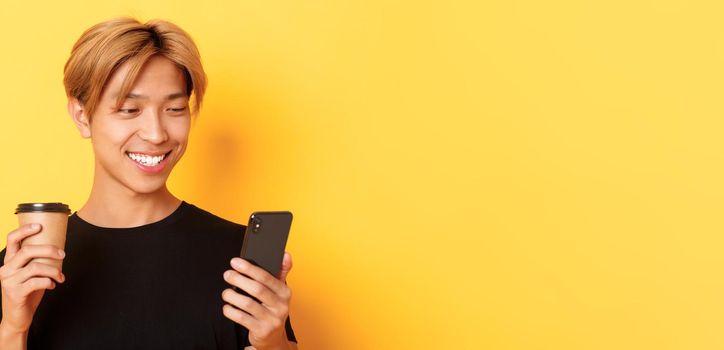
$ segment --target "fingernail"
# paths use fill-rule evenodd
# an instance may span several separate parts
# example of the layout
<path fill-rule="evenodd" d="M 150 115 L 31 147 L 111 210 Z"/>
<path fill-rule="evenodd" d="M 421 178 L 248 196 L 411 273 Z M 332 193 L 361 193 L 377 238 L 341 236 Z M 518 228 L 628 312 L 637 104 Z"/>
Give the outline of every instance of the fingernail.
<path fill-rule="evenodd" d="M 35 229 L 34 230 L 39 228 L 39 224 L 35 223 L 31 224 L 31 229 Z"/>
<path fill-rule="evenodd" d="M 65 252 L 62 250 L 58 250 L 58 254 L 61 258 L 64 257 L 65 257 Z"/>
<path fill-rule="evenodd" d="M 233 258 L 231 261 L 232 266 L 236 267 L 237 268 L 241 267 L 242 263 L 240 258 Z"/>
<path fill-rule="evenodd" d="M 231 272 L 227 270 L 223 275 L 225 279 L 228 279 L 230 275 Z"/>

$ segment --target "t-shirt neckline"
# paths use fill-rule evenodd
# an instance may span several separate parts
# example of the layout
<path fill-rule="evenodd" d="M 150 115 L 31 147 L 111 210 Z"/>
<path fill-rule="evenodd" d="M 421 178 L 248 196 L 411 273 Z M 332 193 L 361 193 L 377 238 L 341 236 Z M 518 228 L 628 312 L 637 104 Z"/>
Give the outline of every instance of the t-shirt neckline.
<path fill-rule="evenodd" d="M 173 223 L 183 216 L 190 206 L 192 205 L 182 200 L 180 205 L 169 215 L 157 221 L 139 226 L 115 228 L 117 227 L 108 227 L 98 226 L 86 221 L 78 216 L 76 211 L 69 217 L 69 221 L 73 221 L 78 224 L 87 228 L 98 231 L 124 233 L 128 233 L 140 231 L 147 231 L 149 230 L 167 226 Z"/>

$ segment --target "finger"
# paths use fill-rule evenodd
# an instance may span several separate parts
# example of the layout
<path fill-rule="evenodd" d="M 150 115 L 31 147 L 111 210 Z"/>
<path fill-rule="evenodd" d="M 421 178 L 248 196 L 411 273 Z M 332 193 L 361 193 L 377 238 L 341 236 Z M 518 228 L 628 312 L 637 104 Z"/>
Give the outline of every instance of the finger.
<path fill-rule="evenodd" d="M 13 276 L 9 277 L 6 281 L 12 284 L 21 284 L 34 277 L 46 277 L 54 279 L 57 283 L 62 283 L 65 281 L 65 277 L 57 266 L 50 265 L 38 262 L 31 262 L 26 266 L 18 270 Z"/>
<path fill-rule="evenodd" d="M 253 297 L 254 297 L 262 303 L 270 306 L 279 304 L 279 297 L 271 290 L 262 284 L 233 270 L 227 270 L 224 274 L 224 280 L 230 284 L 239 288 Z"/>
<path fill-rule="evenodd" d="M 231 266 L 237 271 L 262 284 L 273 291 L 276 294 L 282 295 L 286 286 L 283 282 L 270 274 L 262 268 L 255 265 L 239 257 L 231 259 Z"/>
<path fill-rule="evenodd" d="M 267 317 L 268 309 L 264 307 L 257 302 L 251 298 L 236 292 L 231 289 L 226 288 L 222 293 L 222 299 L 233 306 L 243 311 L 257 319 L 261 319 Z"/>
<path fill-rule="evenodd" d="M 225 304 L 222 309 L 224 316 L 233 321 L 241 325 L 250 330 L 256 328 L 258 321 L 248 314 L 243 311 L 239 310 L 228 304 Z"/>
<path fill-rule="evenodd" d="M 282 264 L 281 270 L 279 276 L 281 281 L 286 281 L 286 278 L 292 267 L 293 266 L 291 254 L 285 251 Z"/>
<path fill-rule="evenodd" d="M 4 263 L 7 263 L 17 252 L 20 248 L 22 240 L 29 236 L 33 235 L 41 231 L 41 225 L 36 223 L 31 224 L 25 224 L 9 233 L 7 237 L 6 255 L 5 258 Z"/>
<path fill-rule="evenodd" d="M 13 269 L 18 269 L 28 264 L 29 261 L 35 258 L 47 258 L 61 260 L 66 254 L 61 250 L 52 245 L 24 245 L 6 264 Z"/>
<path fill-rule="evenodd" d="M 26 296 L 34 291 L 44 289 L 55 289 L 55 283 L 52 279 L 45 277 L 38 277 L 36 278 L 32 278 L 27 281 L 21 285 L 20 291 L 22 296 Z"/>

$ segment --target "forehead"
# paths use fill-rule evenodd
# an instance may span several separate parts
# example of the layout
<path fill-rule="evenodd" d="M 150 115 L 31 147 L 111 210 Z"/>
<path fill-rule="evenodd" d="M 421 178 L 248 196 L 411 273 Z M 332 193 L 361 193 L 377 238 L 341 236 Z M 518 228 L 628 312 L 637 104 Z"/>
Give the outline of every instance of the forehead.
<path fill-rule="evenodd" d="M 136 77 L 126 98 L 152 98 L 156 97 L 169 98 L 188 97 L 185 92 L 186 82 L 182 69 L 173 62 L 162 56 L 153 56 L 146 61 L 140 69 Z M 118 99 L 123 84 L 131 70 L 132 66 L 127 62 L 122 65 L 116 70 L 108 81 L 104 98 Z"/>

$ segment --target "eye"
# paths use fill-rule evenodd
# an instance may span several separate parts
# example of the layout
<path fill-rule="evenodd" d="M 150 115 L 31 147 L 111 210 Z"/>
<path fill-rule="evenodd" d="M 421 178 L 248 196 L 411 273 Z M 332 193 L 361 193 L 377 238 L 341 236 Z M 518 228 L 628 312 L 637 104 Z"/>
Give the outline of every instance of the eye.
<path fill-rule="evenodd" d="M 168 108 L 167 111 L 174 113 L 181 113 L 185 111 L 186 109 L 186 107 L 179 107 L 175 108 Z"/>
<path fill-rule="evenodd" d="M 122 108 L 118 110 L 118 111 L 123 114 L 134 114 L 139 112 L 139 109 L 137 108 Z"/>

